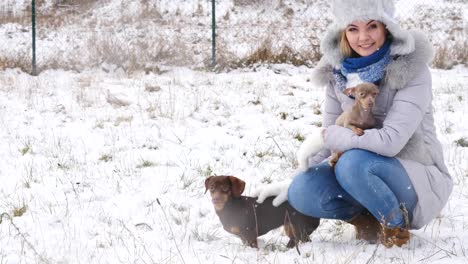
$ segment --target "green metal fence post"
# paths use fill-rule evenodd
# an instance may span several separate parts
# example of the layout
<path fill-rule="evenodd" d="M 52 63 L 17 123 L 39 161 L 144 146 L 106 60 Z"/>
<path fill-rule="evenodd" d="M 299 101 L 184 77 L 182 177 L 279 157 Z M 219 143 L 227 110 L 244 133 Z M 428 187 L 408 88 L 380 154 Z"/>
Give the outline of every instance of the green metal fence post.
<path fill-rule="evenodd" d="M 215 9 L 215 0 L 212 0 L 212 66 L 213 68 L 216 64 L 216 39 L 216 28 Z"/>
<path fill-rule="evenodd" d="M 36 16 L 35 11 L 36 13 L 35 6 L 35 0 L 32 0 L 32 75 L 35 76 L 37 75 L 36 60 Z"/>

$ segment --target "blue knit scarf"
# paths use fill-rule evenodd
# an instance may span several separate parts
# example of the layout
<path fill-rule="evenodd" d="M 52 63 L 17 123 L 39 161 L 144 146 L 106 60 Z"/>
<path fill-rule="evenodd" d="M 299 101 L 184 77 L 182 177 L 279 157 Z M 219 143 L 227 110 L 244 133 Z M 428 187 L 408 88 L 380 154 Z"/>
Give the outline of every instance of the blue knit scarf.
<path fill-rule="evenodd" d="M 365 57 L 351 58 L 345 58 L 342 63 L 341 67 L 338 69 L 334 69 L 333 72 L 336 82 L 340 90 L 343 91 L 348 85 L 348 79 L 351 75 L 349 74 L 354 74 L 354 79 L 358 78 L 360 82 L 370 82 L 378 85 L 380 81 L 384 76 L 386 66 L 388 65 L 391 60 L 390 51 L 390 47 L 391 41 L 387 40 L 382 47 L 370 55 Z"/>

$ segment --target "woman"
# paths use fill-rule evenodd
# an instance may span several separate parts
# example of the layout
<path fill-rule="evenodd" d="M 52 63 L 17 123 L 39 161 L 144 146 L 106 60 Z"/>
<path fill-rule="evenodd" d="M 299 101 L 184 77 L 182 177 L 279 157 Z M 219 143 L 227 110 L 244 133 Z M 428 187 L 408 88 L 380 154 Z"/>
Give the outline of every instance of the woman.
<path fill-rule="evenodd" d="M 432 57 L 432 49 L 426 37 L 420 32 L 402 30 L 394 19 L 394 3 L 389 0 L 337 0 L 334 4 L 335 23 L 329 29 L 321 44 L 323 56 L 314 73 L 314 80 L 322 86 L 326 86 L 326 95 L 323 118 L 325 149 L 309 158 L 309 169 L 295 177 L 290 185 L 268 186 L 259 191 L 259 203 L 267 196 L 277 195 L 274 204 L 281 204 L 287 197 L 291 205 L 301 212 L 315 217 L 344 220 L 356 226 L 357 238 L 373 242 L 380 242 L 388 247 L 406 244 L 409 239 L 409 229 L 419 229 L 437 216 L 445 205 L 452 190 L 452 180 L 444 163 L 441 144 L 437 141 L 431 104 L 432 98 L 431 75 L 427 65 Z M 349 129 L 334 125 L 337 118 L 345 109 L 353 104 L 354 100 L 342 92 L 346 89 L 362 82 L 373 82 L 379 86 L 379 93 L 373 110 L 378 126 L 374 129 L 366 130 L 364 135 L 358 137 Z M 333 170 L 326 161 L 331 150 L 344 152 Z"/>

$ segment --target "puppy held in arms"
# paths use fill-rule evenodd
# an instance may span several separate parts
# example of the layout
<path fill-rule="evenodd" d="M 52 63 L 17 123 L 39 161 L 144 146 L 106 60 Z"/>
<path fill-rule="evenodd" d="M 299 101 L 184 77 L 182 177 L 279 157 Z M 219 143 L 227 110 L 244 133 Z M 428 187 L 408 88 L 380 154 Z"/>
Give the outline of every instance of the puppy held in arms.
<path fill-rule="evenodd" d="M 354 87 L 345 89 L 343 92 L 347 95 L 353 95 L 355 99 L 353 106 L 349 109 L 343 112 L 336 120 L 335 124 L 341 126 L 351 129 L 356 135 L 360 136 L 364 134 L 365 129 L 375 128 L 376 122 L 372 113 L 372 109 L 379 91 L 377 86 L 371 83 L 363 83 Z M 308 158 L 317 153 L 324 147 L 323 134 L 324 129 L 322 128 L 312 132 L 302 144 L 298 150 L 297 157 L 300 169 L 304 170 L 308 170 Z M 329 162 L 330 166 L 334 167 L 342 153 L 338 152 L 333 152 Z"/>
<path fill-rule="evenodd" d="M 260 204 L 256 202 L 256 198 L 241 195 L 245 187 L 245 182 L 233 176 L 210 176 L 205 181 L 206 191 L 210 191 L 212 203 L 225 231 L 240 237 L 244 244 L 254 248 L 258 248 L 257 237 L 283 225 L 286 234 L 290 239 L 287 245 L 288 248 L 293 248 L 301 241 L 305 242 L 310 240 L 309 235 L 319 226 L 320 219 L 304 215 L 292 208 L 287 201 L 276 207 L 271 204 L 274 197 L 267 198 L 264 202 Z"/>

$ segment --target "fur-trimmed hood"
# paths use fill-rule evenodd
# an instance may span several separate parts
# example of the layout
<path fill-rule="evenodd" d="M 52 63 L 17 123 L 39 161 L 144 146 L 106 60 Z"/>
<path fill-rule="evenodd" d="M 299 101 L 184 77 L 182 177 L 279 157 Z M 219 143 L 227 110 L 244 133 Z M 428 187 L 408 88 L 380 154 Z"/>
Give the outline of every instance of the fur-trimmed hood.
<path fill-rule="evenodd" d="M 421 69 L 421 66 L 426 65 L 433 59 L 433 49 L 431 44 L 423 32 L 415 30 L 407 31 L 402 29 L 403 38 L 392 38 L 391 51 L 392 60 L 387 67 L 383 84 L 389 85 L 390 89 L 400 89 L 406 86 L 409 80 L 413 78 L 416 73 L 415 69 Z M 312 79 L 315 84 L 319 86 L 324 86 L 334 82 L 333 69 L 339 67 L 344 59 L 339 50 L 340 32 L 336 27 L 332 27 L 327 32 L 321 43 L 321 51 L 323 56 L 313 73 Z"/>

